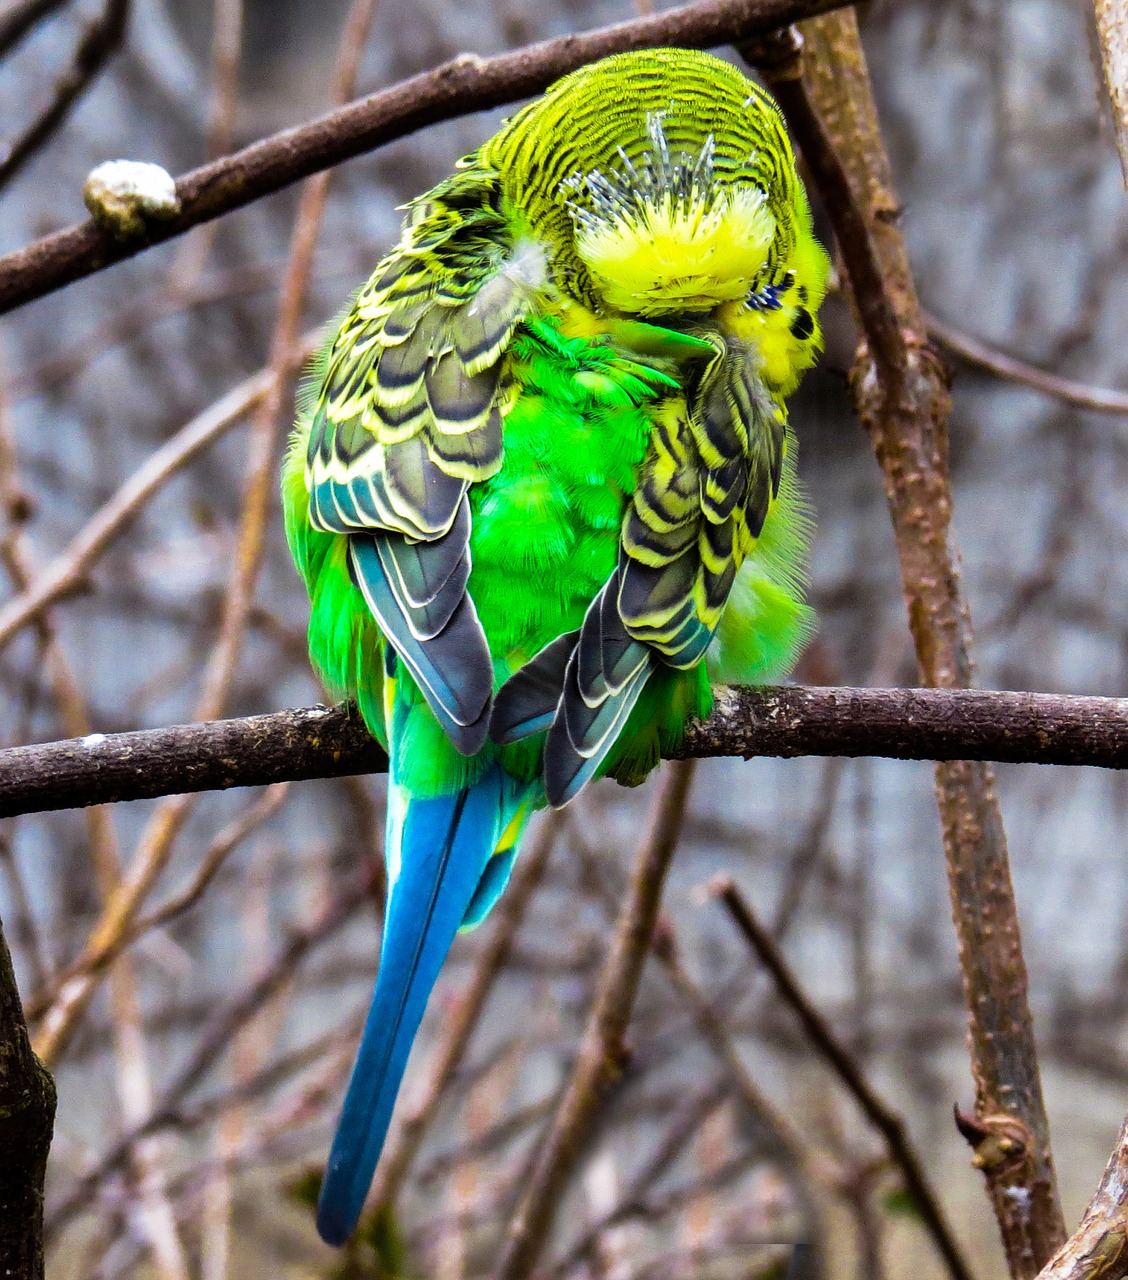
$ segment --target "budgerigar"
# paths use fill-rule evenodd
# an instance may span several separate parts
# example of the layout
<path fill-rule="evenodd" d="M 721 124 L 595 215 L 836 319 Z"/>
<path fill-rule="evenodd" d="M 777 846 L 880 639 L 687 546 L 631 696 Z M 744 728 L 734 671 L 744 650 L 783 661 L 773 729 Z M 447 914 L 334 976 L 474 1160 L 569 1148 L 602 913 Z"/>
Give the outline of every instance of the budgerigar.
<path fill-rule="evenodd" d="M 542 805 L 564 805 L 596 776 L 638 783 L 711 703 L 711 682 L 762 683 L 788 671 L 811 626 L 802 596 L 810 521 L 797 485 L 784 401 L 820 349 L 817 315 L 828 273 L 781 117 L 771 98 L 728 63 L 700 52 L 658 49 L 610 57 L 567 76 L 508 121 L 448 178 L 410 205 L 400 240 L 357 295 L 312 376 L 282 478 L 287 536 L 311 598 L 311 659 L 332 693 L 349 697 L 390 756 L 386 846 L 389 890 L 377 986 L 321 1189 L 317 1226 L 326 1241 L 342 1244 L 356 1226 L 387 1131 L 398 1087 L 433 984 L 457 931 L 479 923 L 505 887 L 528 816 Z"/>

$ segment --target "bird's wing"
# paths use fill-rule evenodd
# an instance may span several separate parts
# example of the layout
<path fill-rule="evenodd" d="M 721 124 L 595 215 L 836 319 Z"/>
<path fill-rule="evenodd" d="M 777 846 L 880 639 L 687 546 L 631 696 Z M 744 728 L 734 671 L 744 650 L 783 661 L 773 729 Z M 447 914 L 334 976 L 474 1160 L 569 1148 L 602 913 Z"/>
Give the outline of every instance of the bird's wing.
<path fill-rule="evenodd" d="M 779 490 L 786 440 L 785 419 L 761 381 L 753 351 L 732 339 L 713 333 L 697 344 L 698 372 L 687 378 L 688 394 L 669 399 L 655 411 L 647 453 L 622 524 L 617 568 L 588 608 L 580 631 L 554 641 L 511 678 L 498 694 L 491 731 L 498 741 L 510 741 L 548 726 L 545 754 L 545 790 L 551 804 L 566 804 L 598 771 L 615 743 L 650 676 L 661 666 L 687 670 L 701 661 L 716 631 L 739 566 L 757 539 Z"/>
<path fill-rule="evenodd" d="M 503 354 L 545 279 L 545 253 L 535 242 L 517 237 L 501 212 L 496 176 L 475 167 L 457 174 L 414 206 L 399 246 L 381 262 L 357 297 L 329 352 L 313 418 L 306 464 L 310 520 L 315 529 L 349 535 L 349 568 L 384 634 L 412 674 L 458 750 L 472 755 L 484 742 L 492 694 L 492 661 L 467 585 L 470 572 L 470 485 L 496 474 L 502 463 Z"/>

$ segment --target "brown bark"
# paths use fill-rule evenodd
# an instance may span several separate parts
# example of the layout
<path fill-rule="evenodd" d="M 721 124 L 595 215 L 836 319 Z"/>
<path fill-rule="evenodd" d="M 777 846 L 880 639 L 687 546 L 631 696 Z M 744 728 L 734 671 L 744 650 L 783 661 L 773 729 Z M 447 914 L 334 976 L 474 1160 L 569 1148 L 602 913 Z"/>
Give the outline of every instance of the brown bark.
<path fill-rule="evenodd" d="M 32 1051 L 10 955 L 0 923 L 0 1275 L 15 1280 L 42 1280 L 44 1272 L 43 1245 L 43 1188 L 47 1158 L 53 1130 L 56 1101 L 54 1081 Z"/>
<path fill-rule="evenodd" d="M 565 73 L 614 52 L 664 45 L 706 48 L 745 39 L 844 4 L 844 0 L 701 0 L 695 4 L 588 32 L 560 37 L 486 59 L 466 53 L 436 68 L 344 106 L 302 126 L 286 130 L 183 175 L 176 184 L 181 206 L 178 216 L 148 225 L 140 236 L 118 240 L 88 221 L 65 229 L 0 258 L 0 313 L 6 312 L 281 189 L 315 173 L 438 122 L 509 103 L 537 93 Z"/>
<path fill-rule="evenodd" d="M 1128 768 L 1128 699 L 951 689 L 879 689 L 787 686 L 720 690 L 710 719 L 688 725 L 679 758 L 731 757 L 868 756 L 920 760 L 976 760 Z M 387 757 L 349 707 L 296 709 L 240 719 L 210 721 L 19 747 L 0 751 L 0 817 L 208 790 L 385 771 Z"/>
<path fill-rule="evenodd" d="M 1121 1128 L 1116 1147 L 1107 1165 L 1097 1192 L 1085 1211 L 1078 1229 L 1038 1276 L 1038 1280 L 1124 1280 L 1128 1275 L 1128 1119 Z"/>
<path fill-rule="evenodd" d="M 824 167 L 837 160 L 846 172 L 852 204 L 863 214 L 866 235 L 857 236 L 857 215 L 831 200 L 827 204 L 852 286 L 865 339 L 852 372 L 851 389 L 857 411 L 870 436 L 881 471 L 894 528 L 906 604 L 923 684 L 943 689 L 967 687 L 972 681 L 971 627 L 951 529 L 952 505 L 947 462 L 948 387 L 942 366 L 927 345 L 925 329 L 898 220 L 899 211 L 853 10 L 804 23 L 808 45 L 803 82 L 782 81 L 784 106 L 808 94 L 816 127 L 800 116 L 793 125 L 801 147 Z M 936 784 L 967 1008 L 977 1113 L 976 1163 L 983 1169 L 1013 1277 L 1030 1280 L 1065 1239 L 1027 995 L 1027 979 L 1006 844 L 991 767 L 968 760 L 937 763 Z M 876 267 L 886 305 L 876 308 L 872 295 Z"/>

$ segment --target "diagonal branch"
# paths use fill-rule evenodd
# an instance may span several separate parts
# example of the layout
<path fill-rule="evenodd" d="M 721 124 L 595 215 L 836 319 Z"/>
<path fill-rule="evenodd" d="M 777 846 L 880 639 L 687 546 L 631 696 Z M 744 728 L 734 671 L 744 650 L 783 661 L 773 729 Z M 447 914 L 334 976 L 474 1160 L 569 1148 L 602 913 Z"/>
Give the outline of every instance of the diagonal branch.
<path fill-rule="evenodd" d="M 798 1017 L 809 1040 L 833 1068 L 872 1125 L 880 1132 L 920 1215 L 953 1280 L 972 1280 L 973 1274 L 917 1152 L 909 1138 L 902 1118 L 878 1095 L 856 1061 L 820 1012 L 812 1006 L 773 939 L 752 911 L 731 878 L 721 876 L 709 887 L 712 894 L 720 899 L 743 936 L 772 976 L 779 994 Z"/>
<path fill-rule="evenodd" d="M 707 48 L 747 38 L 842 5 L 846 0 L 703 0 L 668 12 L 542 42 L 487 59 L 466 53 L 438 67 L 344 106 L 302 126 L 286 130 L 181 176 L 176 185 L 182 209 L 176 217 L 152 225 L 136 238 L 118 241 L 88 221 L 43 238 L 0 259 L 0 312 L 8 311 L 183 233 L 190 228 L 236 210 L 315 173 L 438 122 L 503 105 L 540 92 L 561 75 L 614 52 L 665 45 Z"/>
<path fill-rule="evenodd" d="M 1036 1280 L 1122 1280 L 1128 1273 L 1128 1120 L 1124 1121 L 1119 1134 L 1116 1147 L 1109 1160 L 1096 1193 L 1086 1209 L 1076 1231 L 1038 1276 Z"/>
<path fill-rule="evenodd" d="M 640 847 L 575 1065 L 553 1122 L 531 1174 L 527 1190 L 511 1224 L 497 1271 L 498 1280 L 524 1280 L 532 1273 L 549 1239 L 562 1196 L 579 1162 L 608 1090 L 622 1071 L 627 1054 L 624 1038 L 656 923 L 665 877 L 678 840 L 694 768 L 692 763 L 680 761 L 665 770 Z"/>
<path fill-rule="evenodd" d="M 926 313 L 924 317 L 930 337 L 941 346 L 972 365 L 987 371 L 999 378 L 1034 390 L 1076 407 L 1095 412 L 1128 416 L 1128 392 L 1089 385 L 1053 374 L 1034 366 L 950 325 L 937 317 Z"/>
<path fill-rule="evenodd" d="M 80 97 L 93 83 L 124 38 L 130 0 L 107 0 L 104 11 L 89 24 L 78 42 L 69 68 L 55 84 L 50 102 L 0 158 L 0 190 L 7 186 L 35 153 L 43 147 L 65 122 Z"/>
<path fill-rule="evenodd" d="M 0 11 L 0 59 L 4 58 L 40 22 L 65 5 L 69 0 L 16 0 Z"/>

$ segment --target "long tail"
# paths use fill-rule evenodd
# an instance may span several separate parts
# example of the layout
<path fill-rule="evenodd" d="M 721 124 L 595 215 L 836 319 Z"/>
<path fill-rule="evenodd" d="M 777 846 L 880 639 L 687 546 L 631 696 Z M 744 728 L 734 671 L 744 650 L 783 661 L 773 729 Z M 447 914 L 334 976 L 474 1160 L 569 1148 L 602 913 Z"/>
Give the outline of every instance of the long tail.
<path fill-rule="evenodd" d="M 393 782 L 389 789 L 387 856 L 389 889 L 378 980 L 330 1155 L 318 1206 L 317 1227 L 328 1244 L 343 1245 L 356 1225 L 380 1155 L 410 1050 L 434 983 L 459 927 L 479 922 L 503 888 L 529 808 L 519 785 L 493 764 L 477 782 L 453 796 L 412 800 Z"/>

